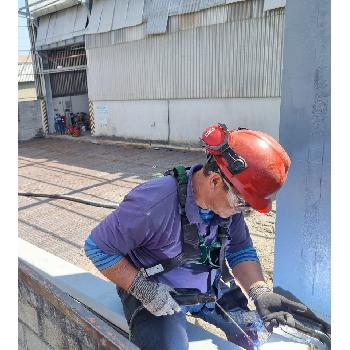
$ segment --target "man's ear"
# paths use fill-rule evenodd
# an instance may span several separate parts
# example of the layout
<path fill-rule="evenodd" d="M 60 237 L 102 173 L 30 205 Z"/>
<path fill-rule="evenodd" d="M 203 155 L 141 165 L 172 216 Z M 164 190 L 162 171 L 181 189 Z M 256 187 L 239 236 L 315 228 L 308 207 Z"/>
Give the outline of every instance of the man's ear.
<path fill-rule="evenodd" d="M 221 177 L 220 175 L 216 173 L 212 173 L 210 176 L 210 189 L 214 190 L 214 189 L 218 188 L 217 187 L 221 182 Z"/>

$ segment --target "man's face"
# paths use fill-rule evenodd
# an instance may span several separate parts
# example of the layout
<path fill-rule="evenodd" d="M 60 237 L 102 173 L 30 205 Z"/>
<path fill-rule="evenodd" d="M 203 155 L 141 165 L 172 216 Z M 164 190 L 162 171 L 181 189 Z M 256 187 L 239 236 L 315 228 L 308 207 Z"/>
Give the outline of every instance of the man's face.
<path fill-rule="evenodd" d="M 209 176 L 209 185 L 210 189 L 208 193 L 209 195 L 209 199 L 210 209 L 222 218 L 226 218 L 231 216 L 236 213 L 240 212 L 239 203 L 239 199 L 233 191 L 232 187 L 227 183 L 225 187 L 225 180 L 218 174 L 214 173 Z M 226 188 L 229 187 L 229 190 Z"/>

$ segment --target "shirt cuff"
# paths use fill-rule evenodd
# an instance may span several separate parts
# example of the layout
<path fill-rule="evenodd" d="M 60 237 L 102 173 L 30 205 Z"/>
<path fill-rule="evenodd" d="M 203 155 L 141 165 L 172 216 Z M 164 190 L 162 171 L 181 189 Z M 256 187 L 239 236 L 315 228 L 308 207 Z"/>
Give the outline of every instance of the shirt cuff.
<path fill-rule="evenodd" d="M 108 254 L 104 252 L 97 246 L 95 242 L 92 238 L 90 233 L 90 236 L 86 239 L 84 247 L 85 253 L 86 255 L 92 262 L 98 270 L 103 270 L 111 267 L 120 261 L 123 257 L 123 256 L 116 254 Z"/>
<path fill-rule="evenodd" d="M 250 247 L 237 251 L 239 252 L 232 253 L 234 252 L 227 252 L 226 254 L 226 258 L 230 268 L 232 268 L 242 261 L 255 261 L 259 263 L 260 263 L 258 256 L 254 247 Z"/>

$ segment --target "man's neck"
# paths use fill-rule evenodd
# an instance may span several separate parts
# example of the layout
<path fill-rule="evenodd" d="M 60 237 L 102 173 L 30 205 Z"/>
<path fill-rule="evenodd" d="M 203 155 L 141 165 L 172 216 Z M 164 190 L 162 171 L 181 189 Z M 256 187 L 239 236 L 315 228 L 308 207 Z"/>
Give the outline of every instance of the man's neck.
<path fill-rule="evenodd" d="M 192 174 L 192 188 L 196 205 L 201 208 L 206 209 L 210 209 L 207 207 L 206 200 L 205 191 L 202 190 L 205 188 L 206 183 L 205 181 L 205 177 L 203 173 L 203 169 L 201 169 Z"/>

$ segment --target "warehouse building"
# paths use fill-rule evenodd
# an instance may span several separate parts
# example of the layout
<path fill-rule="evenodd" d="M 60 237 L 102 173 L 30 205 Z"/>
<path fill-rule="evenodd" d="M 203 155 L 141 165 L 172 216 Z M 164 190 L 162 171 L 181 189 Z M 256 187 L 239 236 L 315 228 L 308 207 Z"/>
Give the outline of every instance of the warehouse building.
<path fill-rule="evenodd" d="M 33 12 L 38 19 L 37 35 L 35 44 L 41 60 L 45 89 L 45 98 L 49 133 L 53 130 L 54 116 L 57 111 L 65 113 L 83 111 L 90 114 L 92 134 L 96 136 L 109 136 L 131 140 L 145 140 L 176 144 L 197 144 L 200 132 L 210 123 L 220 121 L 226 123 L 230 128 L 243 127 L 263 130 L 278 138 L 280 107 L 284 16 L 285 0 L 97 0 L 91 1 L 62 0 Z"/>
<path fill-rule="evenodd" d="M 165 0 L 161 1 L 137 0 L 95 0 L 92 5 L 90 20 L 86 30 L 87 76 L 90 99 L 93 103 L 95 112 L 95 134 L 113 136 L 130 139 L 143 139 L 174 143 L 197 143 L 201 131 L 210 123 L 218 121 L 224 122 L 230 127 L 242 126 L 264 130 L 278 138 L 280 105 L 284 14 L 285 1 L 253 0 L 240 1 L 208 0 Z"/>
<path fill-rule="evenodd" d="M 64 117 L 66 129 L 73 123 L 72 114 L 82 116 L 87 122 L 89 109 L 86 73 L 86 63 L 85 40 L 84 33 L 88 20 L 90 3 L 76 0 L 45 1 L 29 0 L 29 10 L 33 25 L 32 29 L 34 53 L 36 59 L 37 79 L 41 81 L 38 96 L 42 101 L 45 132 L 50 133 L 56 133 L 55 118 L 58 113 Z"/>

